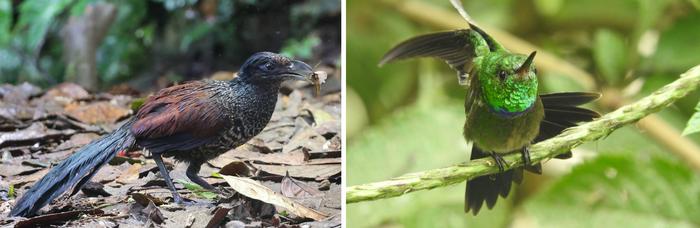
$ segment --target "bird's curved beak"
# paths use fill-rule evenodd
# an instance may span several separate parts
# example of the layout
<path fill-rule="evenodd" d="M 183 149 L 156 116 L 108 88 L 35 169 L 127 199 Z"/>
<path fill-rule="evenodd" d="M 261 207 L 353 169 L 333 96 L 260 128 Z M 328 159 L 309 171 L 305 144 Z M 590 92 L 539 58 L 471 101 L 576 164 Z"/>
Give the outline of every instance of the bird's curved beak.
<path fill-rule="evenodd" d="M 534 58 L 536 54 L 536 51 L 533 51 L 528 57 L 525 61 L 516 71 L 517 75 L 521 76 L 521 77 L 525 75 L 529 70 L 530 66 L 533 62 Z"/>
<path fill-rule="evenodd" d="M 307 64 L 301 61 L 295 60 L 293 60 L 292 63 L 288 69 L 286 73 L 296 80 L 303 80 L 307 81 L 312 82 L 312 77 L 314 73 L 313 69 Z"/>

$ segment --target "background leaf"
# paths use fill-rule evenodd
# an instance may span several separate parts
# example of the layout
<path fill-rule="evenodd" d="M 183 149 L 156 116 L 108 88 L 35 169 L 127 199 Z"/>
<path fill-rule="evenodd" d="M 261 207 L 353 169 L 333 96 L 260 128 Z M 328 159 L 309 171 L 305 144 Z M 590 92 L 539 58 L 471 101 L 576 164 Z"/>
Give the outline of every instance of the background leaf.
<path fill-rule="evenodd" d="M 618 84 L 624 77 L 627 59 L 626 54 L 627 51 L 625 42 L 619 34 L 613 31 L 605 29 L 600 29 L 595 34 L 593 52 L 596 65 L 606 81 L 610 84 Z"/>
<path fill-rule="evenodd" d="M 700 132 L 700 101 L 695 108 L 696 112 L 692 115 L 682 133 L 684 135 L 689 135 L 695 133 Z"/>
<path fill-rule="evenodd" d="M 537 227 L 618 227 L 623 224 L 627 227 L 697 227 L 700 223 L 700 178 L 686 166 L 662 157 L 645 158 L 641 156 L 620 156 L 603 155 L 576 167 L 570 174 L 563 177 L 549 188 L 532 198 L 525 204 L 526 212 L 534 218 Z"/>

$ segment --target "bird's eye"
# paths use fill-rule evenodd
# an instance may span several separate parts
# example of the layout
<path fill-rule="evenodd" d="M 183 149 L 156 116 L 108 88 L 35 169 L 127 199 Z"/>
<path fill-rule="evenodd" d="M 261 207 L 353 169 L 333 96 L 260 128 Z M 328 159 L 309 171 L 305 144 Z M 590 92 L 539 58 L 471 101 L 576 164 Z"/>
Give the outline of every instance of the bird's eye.
<path fill-rule="evenodd" d="M 498 72 L 498 76 L 501 81 L 504 81 L 505 80 L 507 76 L 507 72 L 502 70 Z"/>
<path fill-rule="evenodd" d="M 265 71 L 269 71 L 272 70 L 273 66 L 272 63 L 268 62 L 260 66 L 261 69 Z"/>

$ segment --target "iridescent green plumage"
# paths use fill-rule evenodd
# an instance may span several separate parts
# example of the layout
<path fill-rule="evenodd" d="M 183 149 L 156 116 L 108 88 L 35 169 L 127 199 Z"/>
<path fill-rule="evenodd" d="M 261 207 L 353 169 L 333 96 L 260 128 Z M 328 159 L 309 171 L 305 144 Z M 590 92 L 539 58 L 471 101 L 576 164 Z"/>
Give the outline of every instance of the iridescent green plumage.
<path fill-rule="evenodd" d="M 484 202 L 489 209 L 494 206 L 499 195 L 506 198 L 510 190 L 511 182 L 521 183 L 524 169 L 541 174 L 541 164 L 529 164 L 529 154 L 526 150 L 530 144 L 552 137 L 581 121 L 588 121 L 599 116 L 596 112 L 576 107 L 596 99 L 600 96 L 594 93 L 559 93 L 538 96 L 538 84 L 535 67 L 532 63 L 536 52 L 528 56 L 511 53 L 481 29 L 470 23 L 470 29 L 442 32 L 418 36 L 401 43 L 387 53 L 381 61 L 380 65 L 396 60 L 418 57 L 435 57 L 445 60 L 458 74 L 459 83 L 466 86 L 464 137 L 468 142 L 473 142 L 471 160 L 492 156 L 502 171 L 500 174 L 475 178 L 468 181 L 465 197 L 465 210 L 477 214 Z M 521 153 L 527 166 L 507 170 L 500 155 L 510 153 Z M 570 152 L 557 158 L 567 158 L 571 156 Z"/>
<path fill-rule="evenodd" d="M 538 86 L 537 77 L 534 72 L 534 66 L 528 64 L 527 69 L 521 73 L 515 72 L 522 67 L 528 57 L 523 55 L 517 55 L 503 51 L 499 51 L 489 53 L 481 57 L 477 57 L 474 61 L 476 75 L 478 76 L 479 84 L 483 94 L 483 98 L 488 105 L 495 111 L 499 113 L 516 115 L 527 110 L 532 107 L 537 97 L 537 90 Z"/>

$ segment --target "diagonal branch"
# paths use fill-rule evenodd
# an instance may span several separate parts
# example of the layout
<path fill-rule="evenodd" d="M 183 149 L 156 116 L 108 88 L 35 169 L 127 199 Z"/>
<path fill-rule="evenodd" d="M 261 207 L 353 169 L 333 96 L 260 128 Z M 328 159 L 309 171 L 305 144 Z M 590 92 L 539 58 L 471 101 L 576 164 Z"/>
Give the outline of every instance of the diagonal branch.
<path fill-rule="evenodd" d="M 536 163 L 548 159 L 565 152 L 586 142 L 593 141 L 607 136 L 620 127 L 637 122 L 642 118 L 669 106 L 674 102 L 700 87 L 700 64 L 682 74 L 680 78 L 636 102 L 622 107 L 595 120 L 566 130 L 561 134 L 553 138 L 535 144 L 530 147 L 530 155 L 532 162 Z M 477 177 L 497 173 L 498 169 L 489 157 L 472 161 L 448 167 L 407 174 L 385 181 L 359 185 L 348 187 L 346 191 L 346 203 L 351 203 L 395 197 L 411 192 L 441 187 L 458 183 Z M 503 157 L 509 168 L 523 165 L 519 152 Z"/>

